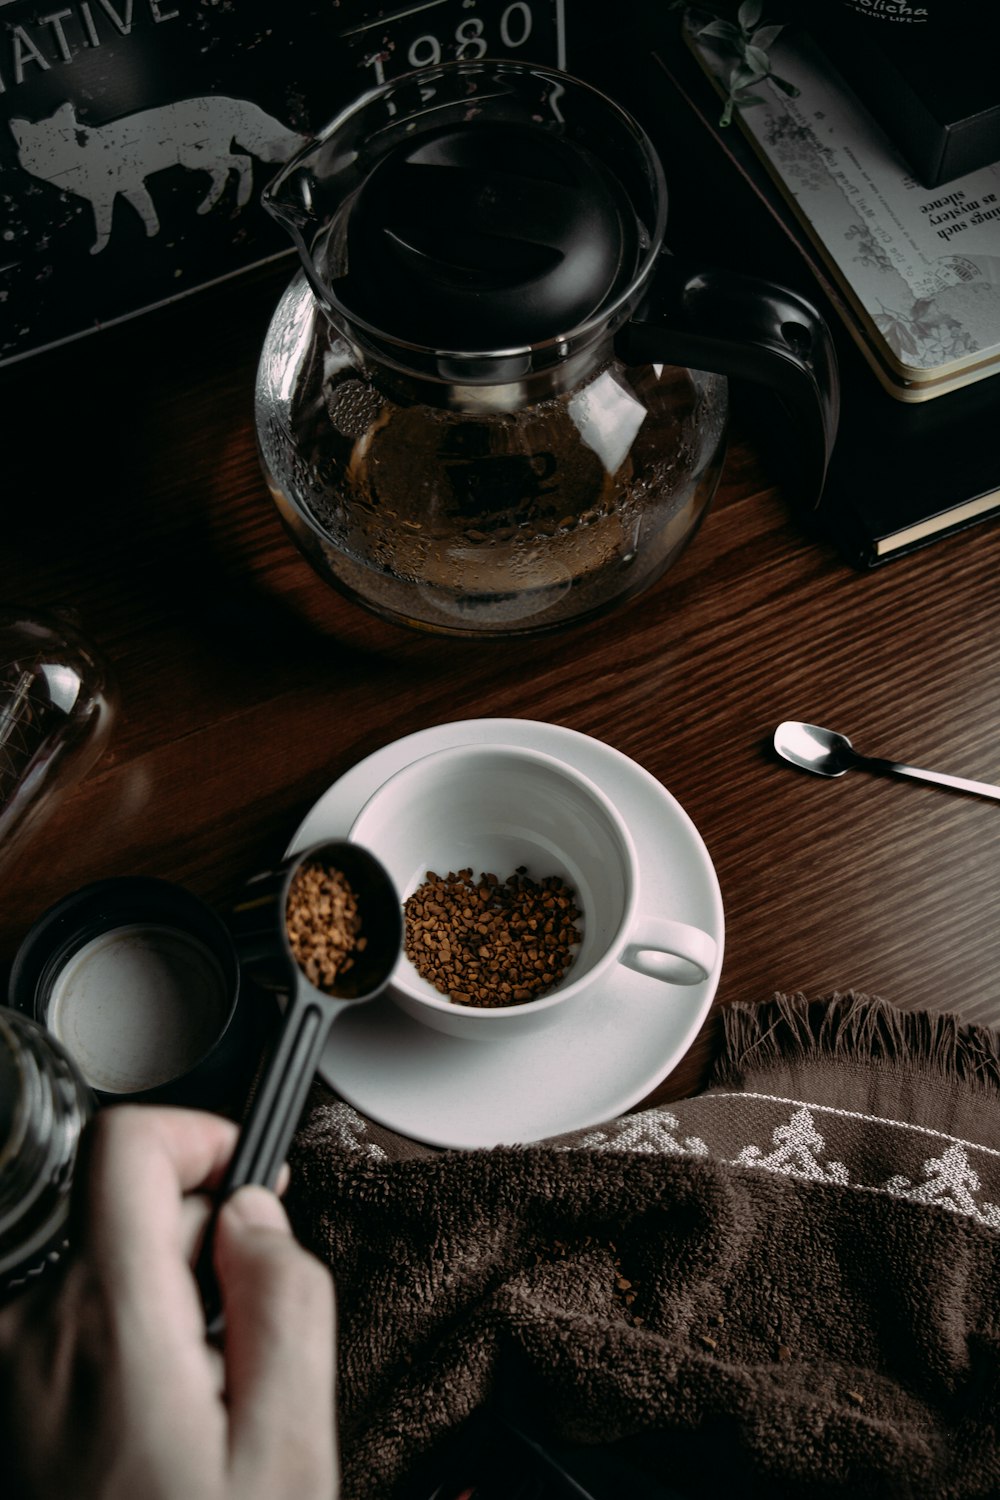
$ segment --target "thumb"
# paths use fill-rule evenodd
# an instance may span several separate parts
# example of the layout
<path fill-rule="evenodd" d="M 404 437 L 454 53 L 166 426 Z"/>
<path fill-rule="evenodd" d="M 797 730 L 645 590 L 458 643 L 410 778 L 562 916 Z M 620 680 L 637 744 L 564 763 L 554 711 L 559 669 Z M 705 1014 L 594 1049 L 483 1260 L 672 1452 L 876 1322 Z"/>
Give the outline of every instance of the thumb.
<path fill-rule="evenodd" d="M 237 1494 L 327 1500 L 335 1492 L 334 1301 L 332 1281 L 325 1267 L 295 1241 L 284 1209 L 274 1194 L 259 1186 L 240 1188 L 223 1206 L 216 1229 L 216 1264 L 225 1320 L 224 1352 L 229 1419 L 230 1464 Z"/>

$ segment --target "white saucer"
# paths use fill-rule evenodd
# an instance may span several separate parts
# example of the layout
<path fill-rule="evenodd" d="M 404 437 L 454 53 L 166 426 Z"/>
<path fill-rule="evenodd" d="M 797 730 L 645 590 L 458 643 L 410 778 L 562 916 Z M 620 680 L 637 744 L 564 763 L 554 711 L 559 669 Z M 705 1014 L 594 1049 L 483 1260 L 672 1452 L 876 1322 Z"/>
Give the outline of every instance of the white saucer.
<path fill-rule="evenodd" d="M 320 1074 L 340 1096 L 372 1120 L 421 1143 L 460 1149 L 525 1143 L 602 1123 L 638 1104 L 677 1065 L 699 1032 L 716 992 L 723 957 L 724 917 L 718 880 L 707 849 L 689 817 L 664 787 L 638 764 L 602 742 L 573 730 L 534 720 L 497 718 L 457 721 L 418 732 L 387 745 L 353 767 L 317 801 L 293 837 L 288 852 L 346 834 L 364 802 L 391 775 L 420 756 L 454 745 L 488 742 L 518 744 L 560 757 L 596 782 L 618 807 L 636 842 L 646 909 L 700 926 L 715 938 L 719 950 L 713 972 L 700 984 L 672 987 L 617 965 L 606 993 L 588 991 L 548 1028 L 534 1035 L 488 1043 L 443 1035 L 407 1017 L 386 996 L 338 1017 L 320 1063 Z"/>

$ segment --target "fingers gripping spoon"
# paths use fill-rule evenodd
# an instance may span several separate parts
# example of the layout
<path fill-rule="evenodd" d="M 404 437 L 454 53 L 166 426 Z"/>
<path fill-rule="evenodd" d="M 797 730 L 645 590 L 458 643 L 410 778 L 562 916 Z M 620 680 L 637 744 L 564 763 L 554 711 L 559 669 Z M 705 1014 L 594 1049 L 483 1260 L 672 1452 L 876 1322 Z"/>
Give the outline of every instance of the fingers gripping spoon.
<path fill-rule="evenodd" d="M 238 1138 L 194 1267 L 210 1328 L 219 1321 L 220 1300 L 213 1267 L 214 1226 L 220 1206 L 238 1188 L 251 1182 L 274 1188 L 332 1025 L 340 1012 L 376 998 L 387 984 L 401 951 L 403 928 L 402 905 L 396 889 L 380 862 L 362 846 L 340 840 L 310 846 L 276 868 L 252 878 L 232 914 L 231 926 L 242 966 L 265 987 L 287 995 L 278 1032 Z M 300 869 L 311 864 L 342 876 L 358 905 L 360 943 L 334 979 L 321 990 L 309 979 L 293 953 L 287 913 L 290 887 Z"/>

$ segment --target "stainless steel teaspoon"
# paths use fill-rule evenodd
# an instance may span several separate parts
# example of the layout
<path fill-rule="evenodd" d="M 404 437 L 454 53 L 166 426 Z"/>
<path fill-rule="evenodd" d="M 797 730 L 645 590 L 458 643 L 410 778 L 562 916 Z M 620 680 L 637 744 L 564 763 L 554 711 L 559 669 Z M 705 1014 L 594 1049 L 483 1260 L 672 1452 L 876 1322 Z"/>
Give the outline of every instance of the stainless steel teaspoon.
<path fill-rule="evenodd" d="M 784 759 L 801 768 L 827 777 L 837 777 L 855 768 L 931 782 L 956 790 L 1000 800 L 1000 787 L 939 772 L 917 768 L 886 759 L 867 757 L 856 751 L 847 737 L 830 730 L 798 721 L 784 721 L 774 732 L 774 747 Z"/>

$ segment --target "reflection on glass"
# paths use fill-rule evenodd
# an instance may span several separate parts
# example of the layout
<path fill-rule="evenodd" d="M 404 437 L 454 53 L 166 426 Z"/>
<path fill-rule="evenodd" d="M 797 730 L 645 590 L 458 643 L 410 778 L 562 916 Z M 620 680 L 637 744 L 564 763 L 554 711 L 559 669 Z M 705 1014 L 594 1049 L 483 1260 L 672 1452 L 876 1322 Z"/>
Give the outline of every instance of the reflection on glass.
<path fill-rule="evenodd" d="M 12 856 L 25 836 L 54 805 L 57 794 L 86 773 L 104 749 L 114 716 L 116 694 L 106 662 L 81 634 L 71 611 L 56 610 L 46 615 L 31 615 L 15 610 L 0 610 L 0 866 Z"/>

